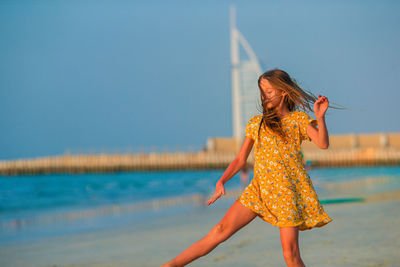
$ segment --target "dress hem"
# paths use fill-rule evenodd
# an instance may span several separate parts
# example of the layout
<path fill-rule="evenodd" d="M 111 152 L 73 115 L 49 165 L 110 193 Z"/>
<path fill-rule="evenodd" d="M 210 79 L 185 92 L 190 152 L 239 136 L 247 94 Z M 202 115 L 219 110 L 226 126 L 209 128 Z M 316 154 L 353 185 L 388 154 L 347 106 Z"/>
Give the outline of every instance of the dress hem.
<path fill-rule="evenodd" d="M 242 205 L 256 213 L 258 217 L 264 221 L 271 224 L 272 226 L 277 227 L 295 227 L 299 226 L 299 230 L 301 231 L 310 230 L 317 227 L 321 227 L 326 225 L 327 224 L 333 220 L 329 216 L 312 225 L 307 225 L 306 221 L 303 220 L 295 222 L 283 224 L 275 223 L 269 220 L 264 216 L 263 216 L 258 212 L 251 206 L 246 205 L 242 202 L 240 201 L 240 197 L 236 198 Z"/>

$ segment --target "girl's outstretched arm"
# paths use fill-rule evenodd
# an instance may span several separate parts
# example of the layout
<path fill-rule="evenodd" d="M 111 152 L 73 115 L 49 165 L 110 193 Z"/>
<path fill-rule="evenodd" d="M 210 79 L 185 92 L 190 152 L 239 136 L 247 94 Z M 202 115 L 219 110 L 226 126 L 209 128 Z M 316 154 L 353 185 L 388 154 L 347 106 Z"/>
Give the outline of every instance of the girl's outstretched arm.
<path fill-rule="evenodd" d="M 252 149 L 254 142 L 254 140 L 248 137 L 245 137 L 244 141 L 238 154 L 234 160 L 229 165 L 226 170 L 217 183 L 214 195 L 205 204 L 209 205 L 213 203 L 223 194 L 225 195 L 225 191 L 224 184 L 229 180 L 237 173 L 241 170 L 246 163 L 248 157 Z"/>
<path fill-rule="evenodd" d="M 318 122 L 318 129 L 314 127 L 310 122 L 307 127 L 307 133 L 308 135 L 311 139 L 319 148 L 323 149 L 327 149 L 329 146 L 329 137 L 326 124 L 325 121 L 325 113 L 328 107 L 329 103 L 328 99 L 324 96 L 318 95 L 319 99 L 314 103 L 314 110 L 315 116 Z"/>

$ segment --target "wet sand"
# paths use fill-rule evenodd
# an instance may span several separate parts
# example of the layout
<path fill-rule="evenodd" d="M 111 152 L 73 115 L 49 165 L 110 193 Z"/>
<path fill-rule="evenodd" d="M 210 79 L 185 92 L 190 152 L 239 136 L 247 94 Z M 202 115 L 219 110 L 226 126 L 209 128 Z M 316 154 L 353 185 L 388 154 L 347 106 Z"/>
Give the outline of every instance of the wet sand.
<path fill-rule="evenodd" d="M 176 255 L 206 234 L 224 215 L 230 204 L 223 203 L 203 208 L 196 208 L 193 213 L 166 217 L 160 220 L 122 228 L 50 238 L 34 242 L 8 245 L 0 245 L 0 266 L 158 266 Z M 369 196 L 365 202 L 334 204 L 324 204 L 324 208 L 333 221 L 323 227 L 300 232 L 299 239 L 302 258 L 307 266 L 399 266 L 400 258 L 398 251 L 400 247 L 400 191 Z M 271 225 L 257 218 L 207 255 L 193 262 L 188 266 L 285 266 L 282 254 L 278 228 Z"/>

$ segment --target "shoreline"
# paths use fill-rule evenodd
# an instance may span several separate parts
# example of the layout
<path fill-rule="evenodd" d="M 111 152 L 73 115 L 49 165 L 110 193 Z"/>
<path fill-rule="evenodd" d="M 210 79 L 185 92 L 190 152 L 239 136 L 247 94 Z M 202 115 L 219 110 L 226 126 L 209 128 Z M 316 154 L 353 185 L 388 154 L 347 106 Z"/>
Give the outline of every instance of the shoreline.
<path fill-rule="evenodd" d="M 76 209 L 67 208 L 63 211 L 44 211 L 35 215 L 21 216 L 16 218 L 0 221 L 0 226 L 3 232 L 6 230 L 12 231 L 17 230 L 24 230 L 25 228 L 34 227 L 38 225 L 46 225 L 51 226 L 58 223 L 68 223 L 75 224 L 81 220 L 102 220 L 118 216 L 134 218 L 134 217 L 150 215 L 158 218 L 157 213 L 162 213 L 169 214 L 172 210 L 184 212 L 191 209 L 207 209 L 207 205 L 204 204 L 213 194 L 208 195 L 197 193 L 187 195 L 161 198 L 138 202 L 115 204 L 110 204 L 97 207 Z M 319 200 L 322 205 L 329 205 L 356 202 L 373 202 L 385 200 L 400 200 L 400 190 L 396 190 L 382 193 L 366 194 L 351 193 L 344 191 L 336 190 L 334 198 L 330 192 L 330 194 L 319 196 Z M 231 188 L 218 202 L 225 206 L 240 195 L 244 189 L 242 188 Z M 332 186 L 327 183 L 327 187 Z"/>
<path fill-rule="evenodd" d="M 204 208 L 196 208 L 184 214 L 166 216 L 161 219 L 134 225 L 127 225 L 119 228 L 46 238 L 37 242 L 29 242 L 21 244 L 0 245 L 0 266 L 6 266 L 108 266 L 157 266 L 175 256 L 188 246 L 202 237 L 221 219 L 230 205 L 216 201 L 215 205 Z M 334 220 L 325 226 L 305 232 L 300 232 L 299 239 L 302 257 L 305 263 L 311 266 L 383 266 L 394 266 L 400 259 L 396 249 L 400 246 L 400 228 L 393 222 L 400 221 L 400 190 L 392 192 L 375 194 L 363 202 L 324 205 L 324 209 Z M 278 232 L 273 226 L 257 218 L 207 255 L 190 264 L 190 266 L 284 266 Z"/>

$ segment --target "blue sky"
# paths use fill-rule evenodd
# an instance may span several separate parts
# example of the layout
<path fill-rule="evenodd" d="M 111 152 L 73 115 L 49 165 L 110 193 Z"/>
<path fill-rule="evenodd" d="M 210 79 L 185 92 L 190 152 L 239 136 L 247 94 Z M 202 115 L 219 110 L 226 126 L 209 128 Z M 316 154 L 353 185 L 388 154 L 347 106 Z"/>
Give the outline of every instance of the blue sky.
<path fill-rule="evenodd" d="M 58 1 L 0 1 L 0 125 L 0 159 L 9 159 L 62 154 L 67 150 L 89 152 L 135 150 L 139 148 L 174 149 L 179 146 L 183 149 L 193 146 L 196 150 L 205 145 L 208 137 L 232 135 L 229 17 L 229 4 L 236 3 L 238 28 L 249 42 L 262 63 L 263 69 L 280 68 L 285 70 L 305 88 L 315 93 L 328 96 L 330 102 L 348 107 L 352 110 L 329 110 L 326 118 L 329 134 L 400 132 L 397 106 L 400 95 L 398 80 L 400 76 L 400 28 L 400 2 L 394 1 L 239 1 Z"/>

